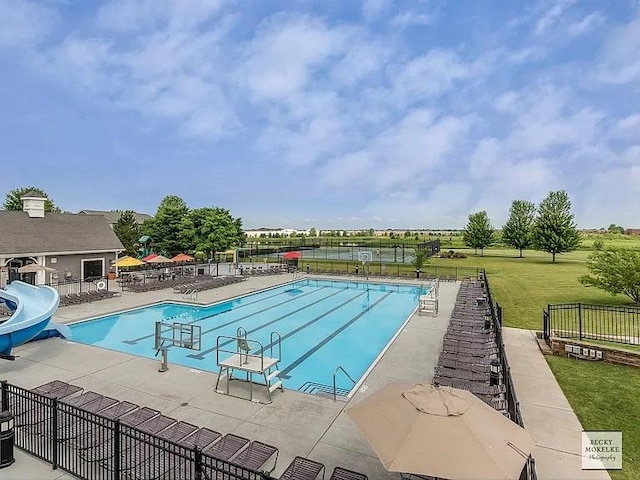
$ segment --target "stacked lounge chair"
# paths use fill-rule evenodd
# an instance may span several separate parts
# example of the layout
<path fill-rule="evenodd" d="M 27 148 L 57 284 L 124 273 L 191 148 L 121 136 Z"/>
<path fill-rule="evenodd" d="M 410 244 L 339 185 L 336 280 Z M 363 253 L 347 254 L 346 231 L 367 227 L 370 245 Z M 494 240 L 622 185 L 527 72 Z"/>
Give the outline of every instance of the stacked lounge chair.
<path fill-rule="evenodd" d="M 461 284 L 447 331 L 444 336 L 438 364 L 435 368 L 433 382 L 442 385 L 470 391 L 496 409 L 507 415 L 507 403 L 505 397 L 506 387 L 500 380 L 495 384 L 491 384 L 490 369 L 490 362 L 498 358 L 498 347 L 496 342 L 495 329 L 485 289 L 485 282 L 480 279 L 465 278 Z"/>

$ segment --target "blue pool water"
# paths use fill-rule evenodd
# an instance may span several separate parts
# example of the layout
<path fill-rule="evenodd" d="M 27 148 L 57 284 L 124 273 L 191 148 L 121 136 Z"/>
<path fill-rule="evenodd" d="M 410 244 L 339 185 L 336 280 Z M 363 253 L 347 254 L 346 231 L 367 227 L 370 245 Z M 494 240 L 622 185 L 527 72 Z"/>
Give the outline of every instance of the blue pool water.
<path fill-rule="evenodd" d="M 416 307 L 419 295 L 425 294 L 424 288 L 416 285 L 397 285 L 305 279 L 208 306 L 197 306 L 174 303 L 164 303 L 98 318 L 70 325 L 74 341 L 151 358 L 155 357 L 154 342 L 154 322 L 175 317 L 173 321 L 201 326 L 201 351 L 171 347 L 168 354 L 169 362 L 207 371 L 217 371 L 216 356 L 216 343 L 219 335 L 235 336 L 239 326 L 247 330 L 249 339 L 259 341 L 265 346 L 269 345 L 272 332 L 277 331 L 282 337 L 282 355 L 279 367 L 285 388 L 299 389 L 311 382 L 323 385 L 331 385 L 334 370 L 341 365 L 356 381 L 362 376 Z M 354 383 L 339 375 L 338 387 L 349 391 Z M 230 351 L 236 345 L 227 345 Z M 267 347 L 265 355 L 270 355 Z"/>

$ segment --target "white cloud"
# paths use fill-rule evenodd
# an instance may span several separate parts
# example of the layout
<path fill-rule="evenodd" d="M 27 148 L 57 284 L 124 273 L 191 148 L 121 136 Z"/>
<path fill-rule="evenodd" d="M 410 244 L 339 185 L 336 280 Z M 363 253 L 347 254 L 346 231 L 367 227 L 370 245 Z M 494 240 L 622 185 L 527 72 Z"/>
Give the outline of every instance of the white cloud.
<path fill-rule="evenodd" d="M 364 0 L 362 3 L 362 14 L 365 20 L 371 21 L 378 18 L 393 5 L 391 0 Z"/>
<path fill-rule="evenodd" d="M 315 71 L 324 66 L 332 59 L 339 58 L 344 54 L 349 32 L 345 29 L 330 29 L 320 20 L 312 17 L 298 16 L 276 15 L 263 23 L 246 49 L 242 63 L 238 71 L 239 79 L 246 83 L 251 91 L 257 99 L 279 99 L 300 91 L 307 87 Z"/>
<path fill-rule="evenodd" d="M 640 57 L 638 53 L 640 50 L 640 9 L 638 9 L 633 19 L 609 32 L 601 52 L 601 59 L 597 75 L 598 79 L 606 83 L 617 84 L 625 84 L 640 80 Z"/>
<path fill-rule="evenodd" d="M 401 101 L 407 103 L 426 98 L 437 97 L 451 90 L 457 81 L 473 79 L 483 71 L 482 65 L 478 63 L 467 62 L 452 50 L 432 49 L 422 56 L 416 57 L 403 64 L 391 66 L 386 73 L 394 85 L 394 97 Z"/>
<path fill-rule="evenodd" d="M 577 22 L 570 24 L 567 28 L 567 33 L 571 36 L 576 36 L 581 35 L 591 30 L 604 22 L 605 18 L 601 12 L 592 12 L 591 14 L 587 15 L 581 20 Z"/>
<path fill-rule="evenodd" d="M 7 47 L 28 48 L 40 42 L 49 35 L 58 21 L 58 16 L 55 11 L 45 6 L 40 3 L 20 0 L 4 0 L 0 2 L 0 47 Z"/>
<path fill-rule="evenodd" d="M 435 15 L 422 12 L 412 11 L 404 11 L 399 13 L 391 20 L 391 24 L 398 27 L 403 28 L 413 26 L 428 25 L 432 24 L 435 20 Z"/>
<path fill-rule="evenodd" d="M 167 0 L 160 1 L 154 0 L 129 0 L 127 1 L 111 1 L 101 6 L 96 15 L 96 23 L 99 28 L 115 32 L 137 32 L 148 29 L 153 30 L 162 27 L 167 27 L 172 30 L 189 29 L 209 20 L 217 14 L 223 7 L 223 2 L 216 0 L 197 1 Z"/>
<path fill-rule="evenodd" d="M 633 140 L 640 142 L 640 113 L 636 113 L 621 119 L 613 126 L 611 134 L 615 137 Z"/>
<path fill-rule="evenodd" d="M 566 10 L 574 1 L 561 1 L 555 3 L 551 8 L 544 12 L 544 13 L 537 21 L 534 28 L 534 33 L 537 35 L 541 35 L 545 33 L 559 22 L 563 14 Z"/>

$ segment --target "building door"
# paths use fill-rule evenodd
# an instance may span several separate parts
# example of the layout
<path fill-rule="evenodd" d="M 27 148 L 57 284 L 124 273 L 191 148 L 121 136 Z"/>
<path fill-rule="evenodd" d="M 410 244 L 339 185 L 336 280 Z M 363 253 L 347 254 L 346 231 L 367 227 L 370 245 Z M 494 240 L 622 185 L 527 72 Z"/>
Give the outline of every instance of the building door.
<path fill-rule="evenodd" d="M 103 266 L 104 260 L 89 260 L 83 261 L 84 271 L 84 280 L 95 278 L 99 278 L 103 277 Z"/>

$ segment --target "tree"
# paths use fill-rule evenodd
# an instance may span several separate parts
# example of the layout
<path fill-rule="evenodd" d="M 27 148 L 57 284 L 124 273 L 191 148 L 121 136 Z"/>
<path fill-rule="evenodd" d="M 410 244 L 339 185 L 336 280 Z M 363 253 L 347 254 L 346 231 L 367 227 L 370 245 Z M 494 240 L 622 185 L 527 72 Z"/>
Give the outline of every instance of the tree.
<path fill-rule="evenodd" d="M 588 266 L 591 275 L 585 275 L 580 278 L 580 282 L 587 286 L 593 286 L 610 293 L 614 296 L 621 294 L 628 296 L 636 305 L 640 303 L 640 251 L 629 249 L 607 249 L 595 252 L 589 257 Z"/>
<path fill-rule="evenodd" d="M 608 232 L 611 233 L 616 233 L 623 234 L 625 233 L 625 229 L 621 226 L 619 226 L 615 224 L 610 224 L 608 228 Z"/>
<path fill-rule="evenodd" d="M 574 221 L 574 216 L 571 212 L 571 204 L 568 195 L 565 191 L 551 191 L 548 195 L 540 204 L 538 208 L 538 215 L 534 223 L 533 234 L 533 243 L 536 250 L 545 251 L 552 254 L 552 262 L 556 262 L 556 254 L 563 253 L 575 250 L 581 244 L 581 235 Z"/>
<path fill-rule="evenodd" d="M 143 232 L 153 238 L 156 248 L 161 252 L 168 256 L 172 256 L 176 254 L 190 249 L 191 244 L 185 244 L 184 239 L 189 237 L 189 232 L 185 232 L 183 221 L 189 212 L 189 209 L 183 199 L 177 196 L 169 195 L 164 198 L 158 207 L 155 217 L 150 221 L 144 224 Z"/>
<path fill-rule="evenodd" d="M 139 226 L 136 221 L 135 213 L 132 210 L 122 211 L 117 221 L 114 225 L 113 229 L 125 248 L 126 255 L 136 256 L 136 244 L 141 235 Z"/>
<path fill-rule="evenodd" d="M 478 247 L 481 251 L 481 255 L 483 255 L 484 248 L 491 245 L 494 241 L 494 229 L 485 210 L 468 215 L 469 220 L 463 232 L 463 239 L 466 245 L 475 249 L 476 255 Z"/>
<path fill-rule="evenodd" d="M 315 228 L 311 228 L 309 231 L 309 235 L 310 237 L 314 237 L 318 236 L 318 233 L 316 229 Z"/>
<path fill-rule="evenodd" d="M 33 191 L 38 193 L 45 197 L 45 212 L 55 213 L 59 213 L 62 211 L 53 202 L 45 191 L 37 187 L 27 186 L 28 187 L 19 188 L 11 190 L 7 193 L 3 207 L 5 210 L 16 211 L 22 211 L 23 207 L 21 197 L 28 192 Z"/>
<path fill-rule="evenodd" d="M 519 250 L 519 257 L 523 258 L 523 250 L 531 246 L 533 240 L 532 236 L 535 217 L 535 206 L 532 202 L 521 200 L 514 200 L 511 205 L 509 217 L 502 229 L 502 239 L 504 243 Z"/>
<path fill-rule="evenodd" d="M 413 259 L 411 263 L 417 270 L 419 270 L 429 263 L 428 253 L 426 249 L 420 249 L 416 248 L 412 255 Z"/>
<path fill-rule="evenodd" d="M 183 244 L 190 245 L 190 249 L 196 249 L 207 253 L 212 257 L 215 252 L 221 252 L 233 247 L 238 247 L 246 241 L 246 235 L 242 228 L 242 220 L 231 215 L 229 210 L 217 207 L 207 207 L 193 210 L 184 218 L 183 225 L 184 229 L 181 238 Z"/>

